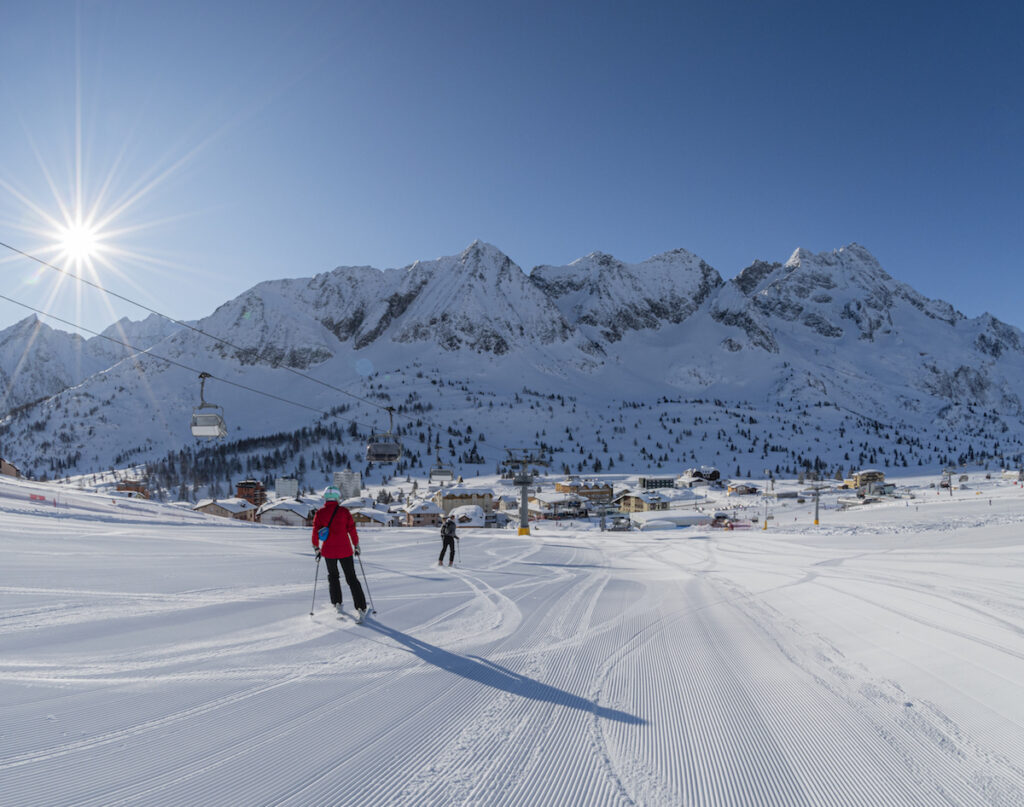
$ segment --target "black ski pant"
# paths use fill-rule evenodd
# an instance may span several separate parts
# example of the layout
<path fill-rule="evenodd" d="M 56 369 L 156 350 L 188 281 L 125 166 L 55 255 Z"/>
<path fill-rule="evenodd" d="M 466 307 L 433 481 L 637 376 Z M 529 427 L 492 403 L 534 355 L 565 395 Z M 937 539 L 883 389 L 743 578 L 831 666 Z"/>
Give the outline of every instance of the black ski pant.
<path fill-rule="evenodd" d="M 355 571 L 354 558 L 351 556 L 339 559 L 331 558 L 325 558 L 327 566 L 330 597 L 333 605 L 338 605 L 342 603 L 343 599 L 338 568 L 339 562 L 344 573 L 345 579 L 351 591 L 355 610 L 365 610 L 367 606 L 363 590 Z"/>
<path fill-rule="evenodd" d="M 439 562 L 443 561 L 444 556 L 446 549 L 450 550 L 449 559 L 449 565 L 454 561 L 455 553 L 455 538 L 451 537 L 443 537 L 442 549 L 439 558 Z"/>

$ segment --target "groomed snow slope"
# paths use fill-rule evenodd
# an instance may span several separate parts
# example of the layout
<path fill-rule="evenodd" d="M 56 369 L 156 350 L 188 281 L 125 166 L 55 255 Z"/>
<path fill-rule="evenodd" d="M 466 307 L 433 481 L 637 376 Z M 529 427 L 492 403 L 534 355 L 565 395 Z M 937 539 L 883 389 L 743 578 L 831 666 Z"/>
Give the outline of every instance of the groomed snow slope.
<path fill-rule="evenodd" d="M 914 501 L 844 513 L 826 510 L 817 529 L 805 505 L 778 509 L 769 529 L 599 533 L 584 526 L 535 528 L 533 536 L 486 530 L 464 531 L 456 568 L 435 566 L 440 543 L 433 530 L 364 530 L 364 566 L 378 614 L 361 627 L 328 611 L 322 568 L 314 617 L 309 616 L 315 567 L 306 530 L 237 525 L 161 506 L 65 492 L 63 500 L 31 501 L 44 487 L 0 482 L 0 713 L 0 802 L 13 805 L 569 805 L 993 805 L 1024 804 L 1024 586 L 1024 489 L 1001 482 L 950 497 L 923 490 Z"/>

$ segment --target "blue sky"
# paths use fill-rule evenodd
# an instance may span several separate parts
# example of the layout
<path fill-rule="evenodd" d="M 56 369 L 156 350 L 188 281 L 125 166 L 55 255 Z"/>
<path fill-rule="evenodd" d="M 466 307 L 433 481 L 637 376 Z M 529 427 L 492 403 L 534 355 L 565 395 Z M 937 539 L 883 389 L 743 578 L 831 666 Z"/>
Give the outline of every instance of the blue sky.
<path fill-rule="evenodd" d="M 894 277 L 973 316 L 986 311 L 1023 328 L 1024 271 L 1019 243 L 1024 229 L 1024 59 L 1019 41 L 1024 5 L 1017 3 L 701 2 L 697 3 L 405 2 L 42 2 L 5 5 L 0 51 L 0 242 L 70 265 L 54 252 L 53 224 L 76 199 L 108 216 L 93 271 L 98 282 L 178 318 L 198 318 L 263 279 L 308 276 L 343 264 L 391 267 L 459 252 L 477 237 L 498 246 L 527 271 L 539 263 L 564 264 L 597 249 L 631 262 L 680 246 L 698 254 L 729 279 L 755 259 L 785 260 L 796 246 L 824 252 L 855 241 L 869 248 Z M 1 293 L 99 330 L 119 316 L 145 316 L 0 249 Z M 29 312 L 0 300 L 0 328 Z"/>

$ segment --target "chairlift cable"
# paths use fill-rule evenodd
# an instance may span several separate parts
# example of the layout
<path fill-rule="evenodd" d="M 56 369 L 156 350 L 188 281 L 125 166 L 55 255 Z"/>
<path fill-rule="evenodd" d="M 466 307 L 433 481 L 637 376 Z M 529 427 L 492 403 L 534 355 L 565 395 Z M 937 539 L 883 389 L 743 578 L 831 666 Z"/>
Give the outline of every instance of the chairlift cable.
<path fill-rule="evenodd" d="M 202 329 L 173 317 L 121 294 L 108 289 L 75 273 L 66 270 L 52 263 L 4 242 L 0 240 L 0 246 L 5 248 L 39 264 L 94 288 L 105 294 L 116 298 L 215 341 L 243 354 L 255 352 L 256 348 L 242 348 L 225 339 L 209 333 Z M 383 409 L 389 408 L 385 406 L 285 365 L 271 365 L 343 394 L 368 405 Z M 81 328 L 91 333 L 96 332 Z"/>
<path fill-rule="evenodd" d="M 142 354 L 197 374 L 205 372 L 175 360 L 154 353 L 147 349 L 142 349 L 53 314 L 1 294 L 0 299 L 17 305 L 61 323 L 107 340 L 136 353 L 128 359 L 136 359 Z M 207 377 L 246 391 L 330 417 L 332 413 L 295 401 L 234 381 L 207 373 Z M 352 423 L 362 428 L 372 429 L 373 428 L 350 418 L 340 417 L 339 419 Z M 137 361 L 137 368 L 142 372 L 147 372 Z"/>

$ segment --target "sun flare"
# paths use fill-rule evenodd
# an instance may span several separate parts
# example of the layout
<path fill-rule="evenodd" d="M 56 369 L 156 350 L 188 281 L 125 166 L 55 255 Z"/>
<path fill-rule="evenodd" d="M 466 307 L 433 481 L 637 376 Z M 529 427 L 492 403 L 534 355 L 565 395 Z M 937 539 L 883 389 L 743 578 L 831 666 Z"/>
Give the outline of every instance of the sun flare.
<path fill-rule="evenodd" d="M 61 228 L 58 233 L 58 245 L 64 257 L 71 260 L 77 267 L 89 263 L 97 256 L 100 249 L 100 235 L 96 229 L 79 221 Z"/>

